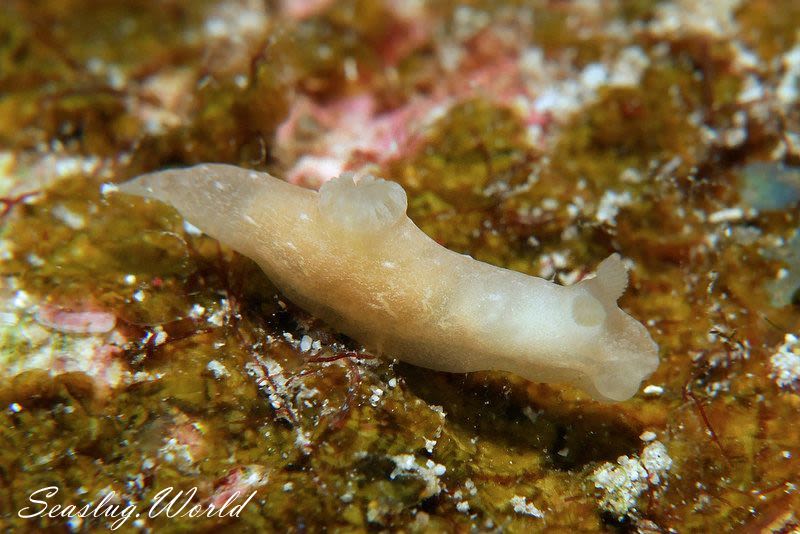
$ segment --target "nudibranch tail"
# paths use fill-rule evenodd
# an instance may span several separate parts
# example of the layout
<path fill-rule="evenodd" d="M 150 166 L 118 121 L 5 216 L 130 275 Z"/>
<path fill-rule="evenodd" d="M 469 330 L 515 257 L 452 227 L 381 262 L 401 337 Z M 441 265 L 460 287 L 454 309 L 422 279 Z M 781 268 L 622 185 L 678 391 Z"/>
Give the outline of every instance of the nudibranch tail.
<path fill-rule="evenodd" d="M 119 192 L 155 199 L 171 205 L 188 221 L 205 233 L 217 239 L 241 253 L 251 257 L 255 254 L 253 234 L 258 231 L 255 219 L 259 211 L 281 209 L 275 204 L 282 202 L 287 193 L 299 192 L 316 197 L 314 192 L 296 187 L 266 174 L 224 164 L 203 164 L 187 169 L 164 170 L 143 175 L 118 186 Z M 268 203 L 271 198 L 277 199 L 275 203 Z"/>
<path fill-rule="evenodd" d="M 260 172 L 244 172 L 238 167 L 220 164 L 206 164 L 193 167 L 191 174 L 181 169 L 159 171 L 143 175 L 117 186 L 120 192 L 159 200 L 173 206 L 186 217 L 196 214 L 210 215 L 207 210 L 213 207 L 214 211 L 228 213 L 241 209 L 242 204 L 252 198 L 252 194 L 262 180 Z"/>
<path fill-rule="evenodd" d="M 587 388 L 590 394 L 597 399 L 617 402 L 627 400 L 637 393 L 642 381 L 647 376 L 632 376 L 620 369 L 610 369 L 610 370 L 594 377 L 590 388 Z"/>

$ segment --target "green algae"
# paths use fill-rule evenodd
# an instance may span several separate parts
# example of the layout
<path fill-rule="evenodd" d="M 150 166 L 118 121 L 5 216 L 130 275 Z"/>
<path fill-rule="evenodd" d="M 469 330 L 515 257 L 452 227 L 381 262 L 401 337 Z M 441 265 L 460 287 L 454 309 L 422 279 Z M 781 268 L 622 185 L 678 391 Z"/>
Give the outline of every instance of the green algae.
<path fill-rule="evenodd" d="M 0 89 L 7 93 L 0 103 L 0 141 L 7 146 L 29 148 L 56 140 L 69 147 L 73 142 L 80 153 L 113 154 L 123 147 L 130 147 L 141 133 L 136 119 L 126 112 L 125 98 L 140 98 L 130 82 L 145 79 L 155 65 L 168 64 L 197 54 L 197 49 L 188 43 L 180 30 L 185 25 L 200 24 L 202 10 L 175 2 L 165 9 L 156 6 L 106 5 L 84 0 L 66 2 L 47 2 L 35 5 L 21 1 L 11 1 L 0 15 L 0 34 L 3 44 L 0 54 Z M 107 65 L 115 69 L 114 73 L 105 72 Z"/>
<path fill-rule="evenodd" d="M 498 217 L 502 192 L 524 184 L 531 170 L 529 159 L 531 155 L 524 142 L 524 125 L 511 110 L 499 108 L 479 99 L 457 105 L 428 135 L 429 142 L 417 152 L 417 156 L 409 161 L 402 161 L 389 175 L 404 185 L 410 196 L 409 215 L 428 235 L 454 249 L 471 253 L 480 258 L 493 255 L 489 248 L 497 251 L 508 248 L 508 241 L 501 237 L 498 244 L 487 234 L 485 239 L 475 239 L 480 235 L 491 233 L 491 226 L 486 223 Z M 492 189 L 498 190 L 496 194 L 491 194 Z"/>
<path fill-rule="evenodd" d="M 800 6 L 790 0 L 771 1 L 757 0 L 742 4 L 737 13 L 737 20 L 743 27 L 743 36 L 750 46 L 758 51 L 760 56 L 767 60 L 787 51 L 797 42 L 797 24 L 800 19 Z M 779 12 L 781 16 L 774 16 Z"/>

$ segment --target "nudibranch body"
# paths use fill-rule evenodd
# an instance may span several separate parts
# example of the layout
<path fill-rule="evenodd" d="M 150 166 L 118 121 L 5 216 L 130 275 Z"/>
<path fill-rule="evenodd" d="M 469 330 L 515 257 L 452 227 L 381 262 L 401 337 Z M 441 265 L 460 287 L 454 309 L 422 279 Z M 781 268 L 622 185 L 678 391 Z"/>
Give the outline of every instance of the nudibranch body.
<path fill-rule="evenodd" d="M 288 298 L 373 351 L 423 367 L 452 372 L 499 370 L 511 372 L 536 382 L 573 383 L 598 399 L 619 401 L 631 397 L 658 365 L 657 346 L 644 327 L 615 304 L 627 286 L 627 273 L 618 255 L 612 255 L 599 265 L 596 276 L 569 287 L 483 263 L 440 246 L 420 230 L 406 215 L 407 197 L 401 185 L 368 176 L 359 180 L 348 173 L 323 185 L 319 192 L 295 186 L 265 174 L 227 165 L 207 164 L 180 170 L 170 170 L 144 175 L 119 186 L 121 192 L 158 199 L 175 207 L 192 225 L 255 261 Z"/>

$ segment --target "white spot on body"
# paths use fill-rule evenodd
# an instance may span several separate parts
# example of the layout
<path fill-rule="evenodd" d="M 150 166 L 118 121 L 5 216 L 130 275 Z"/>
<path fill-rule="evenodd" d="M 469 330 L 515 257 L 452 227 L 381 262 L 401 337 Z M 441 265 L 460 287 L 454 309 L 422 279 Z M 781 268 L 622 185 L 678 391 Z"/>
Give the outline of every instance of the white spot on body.
<path fill-rule="evenodd" d="M 183 223 L 183 227 L 185 232 L 190 235 L 197 236 L 201 235 L 202 231 L 195 226 L 188 222 L 189 221 L 184 220 Z"/>

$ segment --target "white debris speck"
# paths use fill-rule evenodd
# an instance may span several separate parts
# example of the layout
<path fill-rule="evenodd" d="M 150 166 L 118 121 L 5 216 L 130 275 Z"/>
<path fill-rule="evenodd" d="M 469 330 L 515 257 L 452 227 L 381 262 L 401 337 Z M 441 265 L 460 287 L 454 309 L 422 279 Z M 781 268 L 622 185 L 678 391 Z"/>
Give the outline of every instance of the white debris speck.
<path fill-rule="evenodd" d="M 559 202 L 556 198 L 542 198 L 541 205 L 544 210 L 552 211 L 557 210 L 559 206 Z"/>
<path fill-rule="evenodd" d="M 40 267 L 46 264 L 45 260 L 33 252 L 28 254 L 27 260 L 30 265 L 34 267 Z"/>
<path fill-rule="evenodd" d="M 745 46 L 743 42 L 737 40 L 731 41 L 731 46 L 733 53 L 733 60 L 736 67 L 737 71 L 749 71 L 758 69 L 762 61 L 756 53 Z"/>
<path fill-rule="evenodd" d="M 388 387 L 391 388 L 395 388 L 397 385 L 397 379 L 393 377 L 394 378 L 389 379 L 388 383 Z"/>
<path fill-rule="evenodd" d="M 345 493 L 340 496 L 340 500 L 345 503 L 350 503 L 354 500 L 354 495 L 350 492 L 346 492 L 348 493 Z"/>
<path fill-rule="evenodd" d="M 425 441 L 425 448 L 429 453 L 433 453 L 433 449 L 436 445 L 438 440 L 431 440 L 426 438 Z"/>
<path fill-rule="evenodd" d="M 163 328 L 162 326 L 156 326 L 153 331 L 155 336 L 153 343 L 156 345 L 161 345 L 167 340 L 168 336 L 167 332 Z"/>
<path fill-rule="evenodd" d="M 745 77 L 739 94 L 737 98 L 739 103 L 746 104 L 758 101 L 763 99 L 765 95 L 764 87 L 761 81 L 753 75 Z"/>
<path fill-rule="evenodd" d="M 144 301 L 146 297 L 145 293 L 141 290 L 137 290 L 133 295 L 134 300 L 140 302 Z"/>
<path fill-rule="evenodd" d="M 347 57 L 344 61 L 344 64 L 343 64 L 345 76 L 347 80 L 352 82 L 358 80 L 358 67 L 357 63 L 355 59 L 351 57 Z"/>
<path fill-rule="evenodd" d="M 293 486 L 294 487 L 292 482 L 288 482 L 283 485 L 283 491 L 285 492 L 289 492 L 293 490 Z"/>
<path fill-rule="evenodd" d="M 457 502 L 456 508 L 459 512 L 464 513 L 468 513 L 470 509 L 470 504 L 466 501 L 462 501 L 458 503 Z"/>
<path fill-rule="evenodd" d="M 609 462 L 604 463 L 592 473 L 591 478 L 597 488 L 603 492 L 599 502 L 600 508 L 622 518 L 636 508 L 638 497 L 651 485 L 658 486 L 672 466 L 672 461 L 668 454 L 664 445 L 657 441 L 653 441 L 644 448 L 640 459 L 636 457 L 631 458 L 624 456 L 619 457 L 616 465 Z"/>
<path fill-rule="evenodd" d="M 312 339 L 309 335 L 304 335 L 301 339 L 299 346 L 300 351 L 303 352 L 307 352 L 311 349 L 312 343 Z"/>
<path fill-rule="evenodd" d="M 770 359 L 772 370 L 770 377 L 774 378 L 778 386 L 782 388 L 790 388 L 797 389 L 800 385 L 800 338 L 792 334 L 786 334 L 782 345 L 778 347 L 777 352 L 772 355 Z"/>
<path fill-rule="evenodd" d="M 214 377 L 218 379 L 230 376 L 229 372 L 225 366 L 217 360 L 212 360 L 208 362 L 206 367 L 208 371 L 210 371 Z"/>
<path fill-rule="evenodd" d="M 144 371 L 138 371 L 132 374 L 131 379 L 132 383 L 137 383 L 154 382 L 163 378 L 164 374 L 162 373 L 152 373 Z"/>
<path fill-rule="evenodd" d="M 86 220 L 82 215 L 71 210 L 61 204 L 52 207 L 51 213 L 59 220 L 74 230 L 80 230 L 86 226 Z"/>
<path fill-rule="evenodd" d="M 471 479 L 467 479 L 465 482 L 465 488 L 469 491 L 470 495 L 474 496 L 475 495 L 477 494 L 477 489 L 474 483 Z"/>
<path fill-rule="evenodd" d="M 656 35 L 679 36 L 698 34 L 719 37 L 727 36 L 734 32 L 737 28 L 734 12 L 742 0 L 719 0 L 712 2 L 697 2 L 693 0 L 676 0 L 659 4 L 655 11 L 655 18 L 649 25 L 650 32 Z"/>
<path fill-rule="evenodd" d="M 531 503 L 527 503 L 527 499 L 522 496 L 515 495 L 510 501 L 514 511 L 519 514 L 527 515 L 538 518 L 544 518 L 544 513 Z"/>
<path fill-rule="evenodd" d="M 603 495 L 600 501 L 600 508 L 613 513 L 622 518 L 631 510 L 635 508 L 637 499 L 642 492 L 647 488 L 647 474 L 639 461 L 622 455 L 617 461 L 617 465 L 607 462 L 593 472 L 592 479 L 596 488 L 603 490 Z"/>
<path fill-rule="evenodd" d="M 601 199 L 596 212 L 596 219 L 600 222 L 608 223 L 612 225 L 616 224 L 616 217 L 619 212 L 619 208 L 629 205 L 633 202 L 630 192 L 626 191 L 621 194 L 611 190 L 607 190 Z"/>
<path fill-rule="evenodd" d="M 440 464 L 436 464 L 431 460 L 427 460 L 424 466 L 417 463 L 414 455 L 410 454 L 403 454 L 389 457 L 394 462 L 396 466 L 389 477 L 393 480 L 398 476 L 416 476 L 422 479 L 426 483 L 426 487 L 424 493 L 425 498 L 435 495 L 441 492 L 441 487 L 439 479 L 446 471 L 446 467 Z"/>
<path fill-rule="evenodd" d="M 657 436 L 654 432 L 650 431 L 644 431 L 639 437 L 642 441 L 646 442 L 650 442 L 655 440 Z"/>
<path fill-rule="evenodd" d="M 227 33 L 227 28 L 224 20 L 219 19 L 215 18 L 206 21 L 205 28 L 206 33 L 210 37 L 224 37 Z"/>
<path fill-rule="evenodd" d="M 301 429 L 297 427 L 296 432 L 295 445 L 307 454 L 312 444 L 308 434 Z"/>
<path fill-rule="evenodd" d="M 239 74 L 234 77 L 234 82 L 238 88 L 242 89 L 246 88 L 249 82 L 249 78 L 245 75 L 241 74 Z"/>
<path fill-rule="evenodd" d="M 10 260 L 14 258 L 14 244 L 10 240 L 2 239 L 0 242 L 0 261 L 6 261 Z"/>
<path fill-rule="evenodd" d="M 103 183 L 101 186 L 101 194 L 104 196 L 118 191 L 118 187 L 116 184 L 112 183 Z"/>
<path fill-rule="evenodd" d="M 644 394 L 650 396 L 661 396 L 664 392 L 664 388 L 660 386 L 651 384 L 645 387 L 643 391 Z"/>
<path fill-rule="evenodd" d="M 654 441 L 644 448 L 641 461 L 649 474 L 649 482 L 654 485 L 660 484 L 662 478 L 666 476 L 667 472 L 671 469 L 673 462 L 667 451 L 665 446 L 660 441 Z"/>
<path fill-rule="evenodd" d="M 635 184 L 642 183 L 645 179 L 641 172 L 638 169 L 631 167 L 624 169 L 620 175 L 620 180 L 627 183 L 631 183 Z"/>
<path fill-rule="evenodd" d="M 786 106 L 792 106 L 800 97 L 800 43 L 786 53 L 782 58 L 784 73 L 776 92 L 778 99 Z"/>
<path fill-rule="evenodd" d="M 535 111 L 542 113 L 550 112 L 557 116 L 565 116 L 580 107 L 581 100 L 581 86 L 576 80 L 567 80 L 559 85 L 544 88 L 535 100 L 533 106 Z"/>
<path fill-rule="evenodd" d="M 65 522 L 71 532 L 79 532 L 83 524 L 83 519 L 80 515 L 71 517 Z"/>
<path fill-rule="evenodd" d="M 54 171 L 60 177 L 79 174 L 81 171 L 83 162 L 82 158 L 74 157 L 62 157 L 55 160 Z"/>
<path fill-rule="evenodd" d="M 636 86 L 640 83 L 642 75 L 651 62 L 646 54 L 639 46 L 632 46 L 623 49 L 612 68 L 608 82 L 611 86 Z"/>
<path fill-rule="evenodd" d="M 740 220 L 744 217 L 744 209 L 737 207 L 732 208 L 728 208 L 717 211 L 708 216 L 708 221 L 713 224 L 724 222 L 732 222 Z"/>
<path fill-rule="evenodd" d="M 371 387 L 372 394 L 369 399 L 372 406 L 376 407 L 380 402 L 384 393 L 383 389 L 376 387 Z"/>
<path fill-rule="evenodd" d="M 601 63 L 591 63 L 585 67 L 581 73 L 581 83 L 594 89 L 606 83 L 609 76 L 609 74 L 605 66 Z"/>
<path fill-rule="evenodd" d="M 227 299 L 221 299 L 220 304 L 220 308 L 215 311 L 207 317 L 207 322 L 214 325 L 219 327 L 223 325 L 228 309 L 228 303 Z"/>
<path fill-rule="evenodd" d="M 474 36 L 481 30 L 490 24 L 491 20 L 488 13 L 470 6 L 464 5 L 460 5 L 454 12 L 453 16 L 455 37 L 460 41 L 464 41 Z"/>
<path fill-rule="evenodd" d="M 137 279 L 135 275 L 131 274 L 129 274 L 124 277 L 124 281 L 127 285 L 131 285 L 135 284 Z"/>
<path fill-rule="evenodd" d="M 195 302 L 189 312 L 189 317 L 196 319 L 204 315 L 206 310 L 204 307 L 196 303 Z"/>
<path fill-rule="evenodd" d="M 192 465 L 195 460 L 188 444 L 181 443 L 175 438 L 169 438 L 163 446 L 158 451 L 158 455 L 166 461 L 172 463 L 186 467 Z"/>

